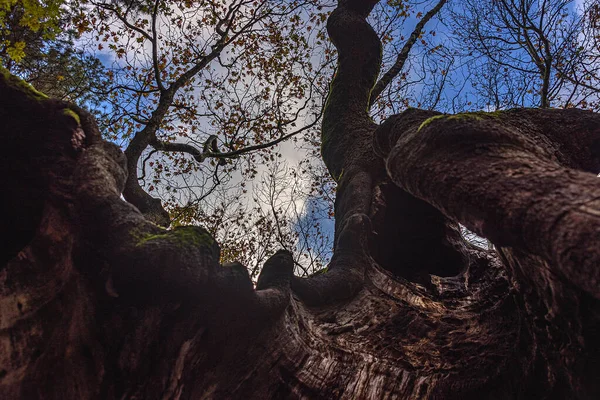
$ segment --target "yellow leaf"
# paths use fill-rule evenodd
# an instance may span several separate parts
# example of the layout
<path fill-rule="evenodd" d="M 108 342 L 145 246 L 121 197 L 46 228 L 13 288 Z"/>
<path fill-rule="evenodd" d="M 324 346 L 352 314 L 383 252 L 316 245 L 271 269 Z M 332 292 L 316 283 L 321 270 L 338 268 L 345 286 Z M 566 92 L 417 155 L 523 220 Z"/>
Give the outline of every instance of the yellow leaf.
<path fill-rule="evenodd" d="M 10 47 L 7 48 L 7 52 L 10 58 L 16 62 L 20 62 L 23 58 L 25 55 L 24 49 L 25 47 L 25 42 L 21 41 L 13 43 Z"/>

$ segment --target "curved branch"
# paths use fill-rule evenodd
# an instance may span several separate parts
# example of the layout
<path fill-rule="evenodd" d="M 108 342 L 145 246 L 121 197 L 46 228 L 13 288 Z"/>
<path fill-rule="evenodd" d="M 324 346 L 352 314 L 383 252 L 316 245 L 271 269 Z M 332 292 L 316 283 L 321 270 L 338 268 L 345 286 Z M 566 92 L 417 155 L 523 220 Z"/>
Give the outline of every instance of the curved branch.
<path fill-rule="evenodd" d="M 331 14 L 327 23 L 327 29 L 330 37 L 338 51 L 338 68 L 330 87 L 329 96 L 324 111 L 322 130 L 322 152 L 323 158 L 333 178 L 337 180 L 344 168 L 344 160 L 348 160 L 351 152 L 364 143 L 375 127 L 368 114 L 369 96 L 378 74 L 381 60 L 381 43 L 375 32 L 365 19 L 377 1 L 348 1 L 341 3 Z"/>
<path fill-rule="evenodd" d="M 320 115 L 316 120 L 306 125 L 301 128 L 279 137 L 271 141 L 259 144 L 247 146 L 243 148 L 227 152 L 223 152 L 215 151 L 211 145 L 213 141 L 217 139 L 213 134 L 208 138 L 204 145 L 204 149 L 201 150 L 190 144 L 180 143 L 165 142 L 153 137 L 149 144 L 157 150 L 168 152 L 182 152 L 192 155 L 197 162 L 202 162 L 208 158 L 215 158 L 221 160 L 228 159 L 232 159 L 254 151 L 268 148 L 276 145 L 299 134 L 300 133 L 311 128 L 316 125 L 320 119 Z"/>
<path fill-rule="evenodd" d="M 373 152 L 370 144 L 371 136 L 376 127 L 368 114 L 369 94 L 378 75 L 381 59 L 379 37 L 365 20 L 377 1 L 342 0 L 327 21 L 327 29 L 331 39 L 338 51 L 338 67 L 330 87 L 329 95 L 323 113 L 322 136 L 322 157 L 331 175 L 338 183 L 335 207 L 336 218 L 334 255 L 326 273 L 305 279 L 295 278 L 292 283 L 293 291 L 307 304 L 322 304 L 352 296 L 362 287 L 364 280 L 364 271 L 371 262 L 368 252 L 368 239 L 372 230 L 369 215 L 374 176 L 382 171 L 383 165 Z"/>
<path fill-rule="evenodd" d="M 205 154 L 205 157 L 209 157 L 222 159 L 229 158 L 234 158 L 239 156 L 250 152 L 267 148 L 274 146 L 304 131 L 309 129 L 315 125 L 319 121 L 319 117 L 316 120 L 309 124 L 302 127 L 302 128 L 281 136 L 278 138 L 271 141 L 260 144 L 255 145 L 247 146 L 246 147 L 228 152 L 218 152 L 210 151 Z"/>
<path fill-rule="evenodd" d="M 600 170 L 600 115 L 579 110 L 539 110 L 527 109 L 488 114 L 484 113 L 461 114 L 454 116 L 437 116 L 424 120 L 420 128 L 396 133 L 398 140 L 387 152 L 387 167 L 389 175 L 398 186 L 433 205 L 447 215 L 495 244 L 541 257 L 553 273 L 600 299 L 600 254 L 597 244 L 600 239 L 600 185 L 596 175 Z M 377 140 L 387 140 L 388 134 L 383 130 L 376 135 Z"/>
<path fill-rule="evenodd" d="M 167 152 L 180 152 L 189 154 L 194 157 L 196 161 L 200 162 L 204 161 L 205 157 L 203 152 L 194 146 L 189 144 L 183 143 L 177 143 L 161 141 L 155 138 L 148 143 L 156 150 Z"/>
<path fill-rule="evenodd" d="M 156 137 L 156 133 L 160 127 L 172 104 L 178 90 L 182 87 L 194 76 L 204 68 L 214 59 L 218 57 L 223 49 L 230 42 L 221 41 L 213 47 L 210 53 L 202 57 L 190 68 L 179 76 L 168 88 L 161 90 L 157 106 L 145 127 L 136 133 L 125 151 L 127 158 L 128 170 L 131 172 L 123 193 L 125 199 L 136 206 L 149 220 L 162 226 L 168 226 L 170 222 L 169 216 L 162 206 L 160 200 L 149 195 L 139 184 L 137 178 L 137 167 L 139 158 L 145 149 Z"/>
<path fill-rule="evenodd" d="M 219 55 L 223 47 L 213 48 L 211 53 L 204 57 L 196 64 L 182 75 L 166 89 L 161 91 L 157 107 L 152 113 L 148 123 L 141 131 L 137 132 L 125 151 L 127 158 L 128 170 L 131 172 L 126 184 L 123 194 L 126 200 L 135 205 L 149 220 L 162 226 L 168 226 L 170 222 L 169 216 L 162 206 L 160 199 L 154 198 L 144 191 L 139 184 L 137 178 L 137 166 L 139 158 L 145 149 L 156 137 L 156 133 L 161 125 L 171 106 L 176 93 L 187 81 L 206 66 L 211 61 Z"/>

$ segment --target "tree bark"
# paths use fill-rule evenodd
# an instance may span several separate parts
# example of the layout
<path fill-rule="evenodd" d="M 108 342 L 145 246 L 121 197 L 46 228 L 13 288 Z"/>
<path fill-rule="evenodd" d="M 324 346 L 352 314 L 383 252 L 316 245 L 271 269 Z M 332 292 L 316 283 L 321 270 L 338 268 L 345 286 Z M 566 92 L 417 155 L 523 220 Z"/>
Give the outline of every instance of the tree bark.
<path fill-rule="evenodd" d="M 219 245 L 201 227 L 159 228 L 119 197 L 127 179 L 127 159 L 117 147 L 102 140 L 91 116 L 74 106 L 43 98 L 5 73 L 0 79 L 3 206 L 0 210 L 4 232 L 11 233 L 2 248 L 0 278 L 0 391 L 6 399 L 217 399 L 322 398 L 461 399 L 598 398 L 600 307 L 600 249 L 600 186 L 595 175 L 600 171 L 600 115 L 577 110 L 512 110 L 504 112 L 449 115 L 411 109 L 377 126 L 368 117 L 369 94 L 378 75 L 379 41 L 365 19 L 376 1 L 343 1 L 330 17 L 328 29 L 339 52 L 340 63 L 323 119 L 323 158 L 339 185 L 336 202 L 336 240 L 334 257 L 326 273 L 307 279 L 294 278 L 290 254 L 282 250 L 268 260 L 254 289 L 245 268 L 239 264 L 219 265 Z M 461 239 L 459 223 L 494 242 L 496 251 L 482 250 Z"/>

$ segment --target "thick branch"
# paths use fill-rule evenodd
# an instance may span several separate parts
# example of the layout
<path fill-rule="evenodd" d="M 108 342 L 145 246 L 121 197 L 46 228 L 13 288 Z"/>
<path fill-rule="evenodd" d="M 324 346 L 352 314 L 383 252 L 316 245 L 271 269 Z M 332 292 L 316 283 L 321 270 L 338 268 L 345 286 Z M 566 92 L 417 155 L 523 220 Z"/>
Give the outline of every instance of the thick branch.
<path fill-rule="evenodd" d="M 73 159 L 80 149 L 81 139 L 77 115 L 69 104 L 48 98 L 23 81 L 13 76 L 0 65 L 0 134 L 2 134 L 2 146 L 0 146 L 0 167 L 4 172 L 1 177 L 1 185 L 4 189 L 0 201 L 0 228 L 6 234 L 0 247 L 0 271 L 8 260 L 14 257 L 30 241 L 42 218 L 46 200 L 51 196 L 68 198 L 68 185 L 64 182 L 68 177 L 73 166 Z M 53 179 L 63 179 L 62 184 L 53 186 L 48 183 Z"/>
<path fill-rule="evenodd" d="M 381 46 L 379 39 L 365 18 L 377 1 L 348 1 L 339 5 L 329 17 L 327 27 L 331 39 L 338 51 L 338 68 L 331 84 L 328 100 L 324 112 L 322 131 L 322 152 L 323 158 L 333 178 L 337 181 L 345 168 L 344 164 L 355 158 L 349 156 L 363 145 L 368 148 L 365 138 L 369 137 L 375 126 L 368 114 L 369 95 L 379 71 L 381 58 L 380 50 Z M 368 151 L 363 149 L 361 157 L 364 163 Z"/>
<path fill-rule="evenodd" d="M 376 126 L 369 117 L 367 108 L 370 91 L 378 74 L 380 63 L 380 40 L 365 19 L 378 1 L 340 1 L 328 20 L 327 27 L 330 37 L 338 51 L 338 66 L 330 88 L 329 96 L 323 112 L 322 137 L 322 157 L 331 175 L 338 183 L 335 207 L 336 218 L 334 255 L 326 273 L 307 279 L 296 278 L 293 282 L 293 290 L 308 304 L 319 304 L 350 297 L 362 287 L 365 268 L 370 262 L 368 255 L 368 236 L 371 231 L 369 215 L 374 175 L 384 167 L 371 150 L 370 138 Z"/>
<path fill-rule="evenodd" d="M 437 116 L 424 121 L 420 128 L 397 133 L 400 137 L 387 156 L 387 169 L 394 182 L 412 194 L 430 203 L 447 215 L 500 246 L 507 246 L 540 256 L 546 260 L 556 275 L 563 277 L 600 299 L 600 252 L 597 247 L 600 229 L 600 185 L 595 175 L 600 171 L 600 118 L 597 114 L 576 110 L 515 110 L 509 112 L 489 114 L 466 114 L 454 116 Z M 377 139 L 387 141 L 387 135 L 383 132 Z"/>
<path fill-rule="evenodd" d="M 119 198 L 127 176 L 125 159 L 117 146 L 104 142 L 100 142 L 87 149 L 78 164 L 75 179 L 77 190 L 78 217 L 81 221 L 84 237 L 94 245 L 109 265 L 117 292 L 134 293 L 144 299 L 163 297 L 167 299 L 183 299 L 207 302 L 224 295 L 235 301 L 243 301 L 243 308 L 259 315 L 270 315 L 283 312 L 289 301 L 289 284 L 293 263 L 290 254 L 276 254 L 270 264 L 276 264 L 265 270 L 270 271 L 283 264 L 282 278 L 273 284 L 263 285 L 263 290 L 255 292 L 246 269 L 241 266 L 224 268 L 219 265 L 220 248 L 207 231 L 198 227 L 181 227 L 171 230 L 165 230 L 149 222 L 133 207 Z M 86 132 L 94 129 L 87 126 Z M 289 282 L 287 287 L 281 280 Z"/>

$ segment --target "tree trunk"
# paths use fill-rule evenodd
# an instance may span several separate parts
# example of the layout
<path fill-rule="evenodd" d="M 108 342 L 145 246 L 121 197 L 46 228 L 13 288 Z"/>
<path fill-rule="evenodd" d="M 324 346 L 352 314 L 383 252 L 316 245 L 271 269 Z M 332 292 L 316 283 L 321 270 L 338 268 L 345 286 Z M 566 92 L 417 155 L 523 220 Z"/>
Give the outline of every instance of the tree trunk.
<path fill-rule="evenodd" d="M 117 147 L 102 140 L 91 116 L 71 105 L 49 100 L 4 73 L 0 79 L 3 200 L 0 220 L 7 238 L 1 252 L 0 289 L 0 391 L 6 399 L 259 399 L 300 398 L 485 399 L 600 398 L 599 366 L 600 299 L 600 186 L 595 175 L 600 169 L 600 115 L 576 110 L 527 110 L 449 115 L 411 109 L 377 126 L 368 117 L 369 94 L 379 71 L 379 40 L 365 20 L 376 1 L 345 0 L 330 17 L 328 29 L 341 58 L 323 121 L 323 158 L 337 182 L 335 254 L 326 273 L 306 279 L 294 278 L 291 254 L 280 250 L 266 263 L 255 289 L 245 268 L 238 264 L 219 266 L 219 247 L 203 228 L 186 226 L 167 231 L 147 221 L 140 212 L 120 198 L 127 177 L 125 157 Z M 460 237 L 458 222 L 493 242 L 497 250 L 489 251 L 472 246 Z"/>

